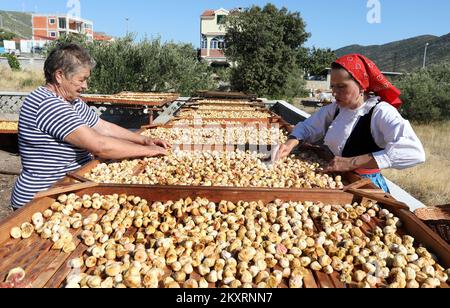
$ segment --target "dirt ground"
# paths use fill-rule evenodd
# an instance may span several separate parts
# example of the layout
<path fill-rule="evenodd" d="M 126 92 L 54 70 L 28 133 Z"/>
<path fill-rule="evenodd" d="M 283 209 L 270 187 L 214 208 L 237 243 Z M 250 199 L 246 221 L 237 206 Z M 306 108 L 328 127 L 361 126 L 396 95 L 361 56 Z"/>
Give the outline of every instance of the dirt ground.
<path fill-rule="evenodd" d="M 10 206 L 10 200 L 12 188 L 17 178 L 17 175 L 12 175 L 9 173 L 19 173 L 21 168 L 19 156 L 6 152 L 0 150 L 0 220 L 5 218 L 12 213 Z"/>

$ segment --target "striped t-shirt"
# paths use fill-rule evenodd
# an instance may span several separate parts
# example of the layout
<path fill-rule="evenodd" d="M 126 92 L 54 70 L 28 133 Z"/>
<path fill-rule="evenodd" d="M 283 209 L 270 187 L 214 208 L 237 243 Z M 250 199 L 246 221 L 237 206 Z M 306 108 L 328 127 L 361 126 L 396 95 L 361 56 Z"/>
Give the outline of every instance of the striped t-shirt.
<path fill-rule="evenodd" d="M 19 208 L 31 201 L 36 193 L 46 190 L 68 173 L 77 169 L 91 160 L 93 155 L 64 141 L 67 136 L 82 126 L 86 125 L 92 128 L 98 123 L 99 118 L 82 100 L 78 99 L 71 104 L 44 87 L 39 87 L 26 98 L 21 109 L 19 123 L 19 147 L 23 170 L 14 187 L 11 199 L 13 208 Z"/>

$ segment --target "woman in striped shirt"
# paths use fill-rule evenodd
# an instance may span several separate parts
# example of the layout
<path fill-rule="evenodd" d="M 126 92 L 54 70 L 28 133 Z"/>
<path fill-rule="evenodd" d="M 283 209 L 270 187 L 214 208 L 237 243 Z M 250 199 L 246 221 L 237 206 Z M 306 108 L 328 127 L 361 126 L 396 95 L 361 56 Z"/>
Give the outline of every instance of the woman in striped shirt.
<path fill-rule="evenodd" d="M 19 126 L 19 146 L 23 169 L 14 187 L 11 199 L 12 207 L 18 209 L 31 201 L 36 193 L 46 190 L 68 173 L 77 169 L 91 160 L 94 156 L 104 159 L 122 159 L 166 155 L 166 150 L 171 146 L 164 141 L 147 138 L 100 119 L 80 98 L 81 93 L 87 89 L 87 82 L 95 63 L 86 50 L 75 44 L 63 44 L 56 47 L 47 58 L 44 68 L 46 81 L 46 85 L 37 89 L 28 96 L 24 102 L 20 113 Z"/>

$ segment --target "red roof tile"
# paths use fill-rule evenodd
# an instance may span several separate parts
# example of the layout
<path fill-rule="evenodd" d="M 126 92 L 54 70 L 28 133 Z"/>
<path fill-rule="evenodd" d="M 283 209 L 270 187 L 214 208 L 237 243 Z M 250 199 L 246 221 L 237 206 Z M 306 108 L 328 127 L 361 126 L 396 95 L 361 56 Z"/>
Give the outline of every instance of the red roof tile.
<path fill-rule="evenodd" d="M 206 10 L 201 16 L 209 17 L 211 16 L 215 16 L 215 11 L 213 10 Z"/>

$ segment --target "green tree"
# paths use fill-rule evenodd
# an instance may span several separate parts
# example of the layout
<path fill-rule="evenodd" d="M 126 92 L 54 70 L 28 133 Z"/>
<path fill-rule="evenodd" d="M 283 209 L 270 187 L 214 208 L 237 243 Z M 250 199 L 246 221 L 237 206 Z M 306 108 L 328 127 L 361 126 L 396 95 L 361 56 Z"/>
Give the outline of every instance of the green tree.
<path fill-rule="evenodd" d="M 7 57 L 8 63 L 12 71 L 20 71 L 21 69 L 20 63 L 15 55 L 11 54 L 5 54 L 6 59 Z"/>
<path fill-rule="evenodd" d="M 198 61 L 197 53 L 193 46 L 189 44 L 161 43 L 160 39 L 144 39 L 136 44 L 134 35 L 130 35 L 112 42 L 89 42 L 78 36 L 67 36 L 49 46 L 49 52 L 58 42 L 76 42 L 87 48 L 97 64 L 92 73 L 89 84 L 89 92 L 94 93 L 112 94 L 124 91 L 149 92 L 178 92 L 184 95 L 189 95 L 199 90 L 209 90 L 215 87 L 210 71 L 207 65 Z"/>
<path fill-rule="evenodd" d="M 6 40 L 12 40 L 16 35 L 14 33 L 7 31 L 3 29 L 0 29 L 0 47 L 4 47 L 4 45 L 3 41 Z"/>
<path fill-rule="evenodd" d="M 330 49 L 323 49 L 314 47 L 310 49 L 302 48 L 298 53 L 298 61 L 300 62 L 300 66 L 304 71 L 306 75 L 317 75 L 321 73 L 324 69 L 329 68 L 331 65 L 337 58 L 336 54 Z"/>
<path fill-rule="evenodd" d="M 300 75 L 297 54 L 298 50 L 311 35 L 305 31 L 305 23 L 298 12 L 290 12 L 285 8 L 279 9 L 272 4 L 268 4 L 263 8 L 255 6 L 238 13 L 234 13 L 227 17 L 226 22 L 227 33 L 225 37 L 226 46 L 225 53 L 229 60 L 236 63 L 231 73 L 231 85 L 235 90 L 253 93 L 270 97 L 282 97 L 302 95 L 304 82 Z"/>
<path fill-rule="evenodd" d="M 446 62 L 439 65 L 433 65 L 425 69 L 421 69 L 404 76 L 397 81 L 396 85 L 402 92 L 401 98 L 404 103 L 400 111 L 405 118 L 423 123 L 428 123 L 436 121 L 450 120 L 450 63 Z"/>

